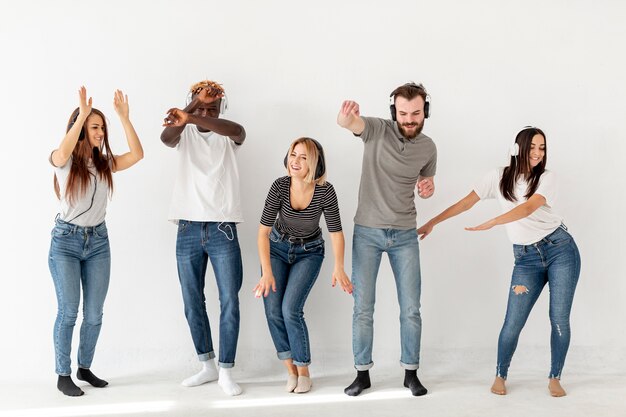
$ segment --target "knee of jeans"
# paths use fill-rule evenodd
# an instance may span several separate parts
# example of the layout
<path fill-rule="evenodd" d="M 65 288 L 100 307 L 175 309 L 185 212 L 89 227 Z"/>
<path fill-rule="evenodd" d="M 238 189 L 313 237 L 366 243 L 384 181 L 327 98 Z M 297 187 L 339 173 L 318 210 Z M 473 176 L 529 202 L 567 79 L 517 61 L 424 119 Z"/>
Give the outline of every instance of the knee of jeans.
<path fill-rule="evenodd" d="M 303 316 L 303 311 L 292 304 L 287 303 L 282 305 L 282 315 L 285 321 L 293 322 L 301 320 Z"/>
<path fill-rule="evenodd" d="M 401 320 L 408 319 L 420 319 L 421 317 L 419 306 L 415 305 L 411 305 L 400 309 L 402 310 L 400 316 Z"/>
<path fill-rule="evenodd" d="M 63 323 L 72 325 L 76 322 L 78 314 L 78 305 L 61 305 L 58 309 L 58 315 Z"/>
<path fill-rule="evenodd" d="M 102 310 L 97 311 L 93 310 L 85 310 L 83 313 L 83 319 L 84 323 L 85 323 L 92 326 L 97 326 L 102 324 L 102 320 L 103 314 Z"/>

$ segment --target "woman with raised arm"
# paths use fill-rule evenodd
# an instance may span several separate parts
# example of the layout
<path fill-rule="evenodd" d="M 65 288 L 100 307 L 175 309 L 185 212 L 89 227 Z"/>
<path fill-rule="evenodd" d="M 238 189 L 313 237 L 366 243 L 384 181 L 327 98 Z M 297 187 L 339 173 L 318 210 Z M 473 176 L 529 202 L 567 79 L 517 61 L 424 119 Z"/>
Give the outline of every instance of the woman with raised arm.
<path fill-rule="evenodd" d="M 561 216 L 553 210 L 556 191 L 556 181 L 553 173 L 545 169 L 547 157 L 546 137 L 542 130 L 535 127 L 527 127 L 518 133 L 510 152 L 510 166 L 491 171 L 467 196 L 448 208 L 419 228 L 418 233 L 422 239 L 429 235 L 436 224 L 470 209 L 480 200 L 496 198 L 502 206 L 503 213 L 478 226 L 465 229 L 471 231 L 482 231 L 503 224 L 512 243 L 515 261 L 508 297 L 507 310 L 503 326 L 499 335 L 496 374 L 491 390 L 495 394 L 506 395 L 505 383 L 510 363 L 518 342 L 520 333 L 535 303 L 547 283 L 550 289 L 549 314 L 551 325 L 551 367 L 548 386 L 550 394 L 556 398 L 567 394 L 560 384 L 561 374 L 570 342 L 570 313 L 581 264 L 579 252 L 573 237 L 568 233 Z"/>
<path fill-rule="evenodd" d="M 113 190 L 112 173 L 127 169 L 143 158 L 143 149 L 129 117 L 128 98 L 118 89 L 114 94 L 113 105 L 124 129 L 130 151 L 121 155 L 113 155 L 109 146 L 108 131 L 104 114 L 92 106 L 92 98 L 87 99 L 85 86 L 79 89 L 79 107 L 72 112 L 67 126 L 66 133 L 58 148 L 52 151 L 50 161 L 54 168 L 54 187 L 61 204 L 60 211 L 55 220 L 49 254 L 49 266 L 55 287 L 58 304 L 58 311 L 53 332 L 58 390 L 69 396 L 80 396 L 84 393 L 71 379 L 71 342 L 81 297 L 81 286 L 83 297 L 83 318 L 80 331 L 77 378 L 97 387 L 105 387 L 108 383 L 93 374 L 90 369 L 102 322 L 103 306 L 109 284 L 110 268 L 110 251 L 105 217 L 107 201 Z"/>

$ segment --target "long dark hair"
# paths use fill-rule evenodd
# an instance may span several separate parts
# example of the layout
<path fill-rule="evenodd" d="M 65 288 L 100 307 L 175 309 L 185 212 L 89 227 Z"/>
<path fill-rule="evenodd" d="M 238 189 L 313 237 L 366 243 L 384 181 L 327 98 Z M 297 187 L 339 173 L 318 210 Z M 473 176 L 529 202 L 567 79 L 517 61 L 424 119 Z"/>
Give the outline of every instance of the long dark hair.
<path fill-rule="evenodd" d="M 72 152 L 72 164 L 68 178 L 65 193 L 66 197 L 72 206 L 77 198 L 83 196 L 86 192 L 90 182 L 90 175 L 88 167 L 88 162 L 91 157 L 98 176 L 107 182 L 110 195 L 113 191 L 112 167 L 115 167 L 115 161 L 109 145 L 108 136 L 108 130 L 104 114 L 96 108 L 92 108 L 91 112 L 87 119 L 93 115 L 98 115 L 102 118 L 104 126 L 104 148 L 107 152 L 95 152 L 89 143 L 87 129 L 87 120 L 83 125 L 80 136 L 83 139 L 78 141 Z M 76 108 L 71 115 L 67 124 L 66 133 L 76 122 L 80 108 Z M 60 189 L 58 181 L 55 173 L 54 178 L 54 189 L 57 196 L 60 200 Z"/>
<path fill-rule="evenodd" d="M 505 167 L 499 186 L 501 192 L 505 199 L 511 201 L 517 201 L 514 191 L 516 181 L 520 178 L 525 179 L 528 185 L 525 197 L 527 199 L 531 197 L 535 192 L 538 186 L 541 175 L 544 173 L 547 160 L 547 142 L 546 142 L 545 153 L 540 163 L 532 169 L 530 166 L 530 153 L 532 138 L 539 133 L 546 140 L 546 136 L 541 129 L 534 127 L 526 127 L 517 134 L 515 142 L 519 147 L 518 156 L 510 156 L 510 162 L 509 166 Z"/>

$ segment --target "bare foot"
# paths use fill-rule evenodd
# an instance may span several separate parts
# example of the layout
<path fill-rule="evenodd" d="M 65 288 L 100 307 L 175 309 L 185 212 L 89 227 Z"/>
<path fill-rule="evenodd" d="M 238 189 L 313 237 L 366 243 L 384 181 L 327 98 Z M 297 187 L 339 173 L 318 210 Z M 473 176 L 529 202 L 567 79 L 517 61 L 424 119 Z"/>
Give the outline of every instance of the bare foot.
<path fill-rule="evenodd" d="M 505 379 L 504 379 L 500 377 L 496 377 L 493 384 L 491 388 L 491 392 L 498 395 L 506 395 Z"/>
<path fill-rule="evenodd" d="M 560 380 L 556 378 L 550 378 L 548 387 L 550 392 L 551 396 L 556 397 L 561 397 L 566 395 L 565 391 L 562 387 L 560 383 Z"/>

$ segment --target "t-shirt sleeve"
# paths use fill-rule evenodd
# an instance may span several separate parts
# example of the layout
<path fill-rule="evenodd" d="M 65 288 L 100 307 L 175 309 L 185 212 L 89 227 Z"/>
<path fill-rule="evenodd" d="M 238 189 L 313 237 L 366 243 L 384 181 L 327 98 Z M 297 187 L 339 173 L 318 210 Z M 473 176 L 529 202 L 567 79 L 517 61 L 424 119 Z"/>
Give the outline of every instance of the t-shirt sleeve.
<path fill-rule="evenodd" d="M 323 201 L 323 211 L 326 224 L 329 232 L 337 232 L 342 231 L 342 227 L 337 196 L 333 186 L 329 183 L 327 183 L 327 188 L 324 200 Z"/>
<path fill-rule="evenodd" d="M 546 205 L 549 207 L 553 207 L 557 196 L 557 185 L 556 176 L 553 172 L 549 171 L 545 171 L 540 178 L 538 186 L 534 194 L 538 194 L 544 197 L 546 201 Z"/>
<path fill-rule="evenodd" d="M 500 173 L 500 169 L 495 169 L 484 176 L 481 181 L 476 184 L 473 190 L 474 190 L 481 200 L 490 199 L 496 198 L 499 190 Z"/>
<path fill-rule="evenodd" d="M 434 177 L 436 173 L 437 161 L 437 151 L 436 147 L 433 142 L 432 147 L 433 145 L 433 151 L 431 157 L 428 161 L 422 168 L 420 172 L 420 176 L 425 177 Z"/>
<path fill-rule="evenodd" d="M 372 117 L 362 117 L 365 124 L 363 132 L 359 135 L 354 135 L 361 138 L 363 142 L 367 142 L 373 138 L 382 137 L 384 132 L 384 123 L 383 119 L 376 118 Z"/>
<path fill-rule="evenodd" d="M 279 182 L 280 179 L 277 179 L 271 186 L 267 196 L 261 218 L 260 223 L 265 226 L 272 227 L 276 220 L 276 218 L 281 206 L 281 200 Z"/>

